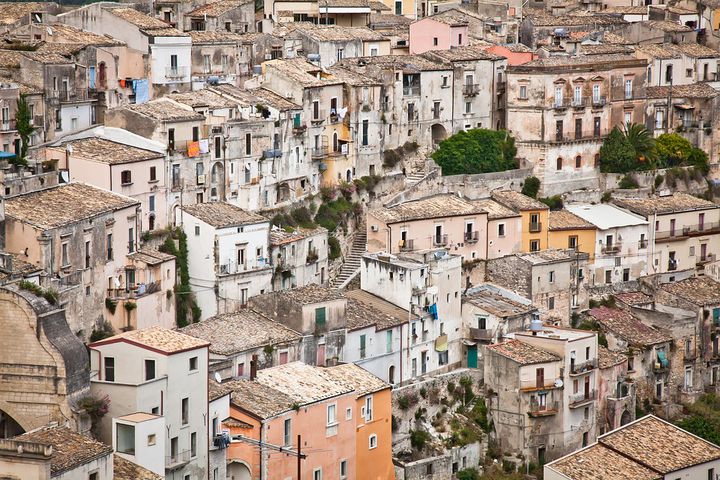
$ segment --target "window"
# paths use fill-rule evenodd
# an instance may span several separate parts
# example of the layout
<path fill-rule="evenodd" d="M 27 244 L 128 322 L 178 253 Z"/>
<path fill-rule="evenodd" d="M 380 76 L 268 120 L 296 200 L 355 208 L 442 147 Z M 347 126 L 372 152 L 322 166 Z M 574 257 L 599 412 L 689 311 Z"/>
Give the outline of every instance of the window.
<path fill-rule="evenodd" d="M 582 86 L 580 85 L 575 85 L 574 90 L 573 101 L 575 105 L 581 105 L 582 101 Z"/>
<path fill-rule="evenodd" d="M 214 136 L 214 157 L 217 159 L 221 158 L 222 154 L 222 147 L 221 138 L 220 136 L 216 136 L 215 138 Z"/>
<path fill-rule="evenodd" d="M 192 129 L 192 141 L 195 142 L 199 141 L 199 127 L 195 126 L 193 126 Z"/>
<path fill-rule="evenodd" d="M 563 159 L 560 157 L 558 157 L 556 161 L 556 170 L 562 170 L 563 166 Z"/>
<path fill-rule="evenodd" d="M 135 228 L 131 227 L 128 230 L 128 252 L 132 254 L 135 250 L 135 244 L 134 246 L 135 240 L 134 229 Z"/>
<path fill-rule="evenodd" d="M 592 86 L 593 103 L 595 104 L 599 104 L 601 103 L 600 90 L 600 85 L 596 84 Z"/>
<path fill-rule="evenodd" d="M 578 139 L 582 138 L 582 119 L 580 118 L 576 118 L 575 121 L 575 138 Z"/>
<path fill-rule="evenodd" d="M 578 245 L 578 236 L 569 236 L 568 239 L 568 248 L 573 249 L 577 249 Z"/>
<path fill-rule="evenodd" d="M 135 455 L 135 427 L 131 425 L 116 423 L 116 448 L 117 452 L 131 455 Z"/>
<path fill-rule="evenodd" d="M 465 102 L 465 113 L 468 114 L 472 113 L 472 104 L 470 101 L 466 101 L 468 102 Z"/>
<path fill-rule="evenodd" d="M 336 424 L 337 423 L 336 410 L 336 404 L 329 404 L 331 405 L 327 405 L 327 426 L 332 426 Z"/>
<path fill-rule="evenodd" d="M 544 375 L 544 368 L 536 368 L 536 387 L 540 388 L 545 386 Z"/>
<path fill-rule="evenodd" d="M 115 365 L 113 357 L 105 357 L 104 362 L 104 380 L 108 382 L 115 382 Z"/>
<path fill-rule="evenodd" d="M 198 357 L 191 357 L 189 360 L 189 370 L 192 371 L 197 371 L 198 369 Z"/>
<path fill-rule="evenodd" d="M 463 39 L 462 34 L 458 34 L 458 45 L 462 45 L 462 41 Z"/>
<path fill-rule="evenodd" d="M 710 468 L 707 472 L 707 479 L 710 480 L 714 480 L 716 479 L 715 475 L 715 471 L 714 468 Z"/>
<path fill-rule="evenodd" d="M 498 227 L 498 236 L 500 237 L 504 237 L 505 235 L 505 225 L 503 224 L 499 224 Z"/>
<path fill-rule="evenodd" d="M 252 134 L 250 133 L 246 133 L 245 138 L 245 153 L 247 156 L 252 155 Z"/>
<path fill-rule="evenodd" d="M 632 123 L 632 112 L 630 111 L 628 111 L 624 113 L 624 123 L 627 125 Z"/>
<path fill-rule="evenodd" d="M 347 477 L 347 460 L 342 460 L 340 463 L 340 478 L 342 479 L 346 479 Z"/>
<path fill-rule="evenodd" d="M 196 457 L 197 455 L 197 434 L 196 432 L 192 432 L 190 438 L 190 453 L 191 457 Z"/>
<path fill-rule="evenodd" d="M 632 99 L 633 97 L 632 85 L 633 83 L 632 79 L 626 79 L 625 84 L 625 99 Z"/>
<path fill-rule="evenodd" d="M 85 241 L 85 268 L 90 268 L 91 264 L 91 242 L 89 241 Z"/>
<path fill-rule="evenodd" d="M 362 121 L 362 145 L 366 147 L 369 143 L 369 131 L 368 133 L 369 127 L 369 119 L 368 121 L 367 119 Z"/>
<path fill-rule="evenodd" d="M 291 432 L 291 419 L 285 419 L 284 422 L 284 446 L 290 446 L 292 445 Z"/>
<path fill-rule="evenodd" d="M 155 434 L 151 434 L 147 436 L 147 445 L 150 446 L 156 445 L 156 436 Z"/>
<path fill-rule="evenodd" d="M 530 251 L 532 252 L 536 252 L 540 250 L 539 245 L 539 240 L 530 240 Z"/>
<path fill-rule="evenodd" d="M 313 480 L 322 480 L 322 469 L 315 469 L 313 472 Z"/>
<path fill-rule="evenodd" d="M 549 310 L 553 310 L 555 306 L 555 302 L 554 297 L 549 297 L 548 300 L 548 308 Z"/>
<path fill-rule="evenodd" d="M 626 282 L 630 281 L 630 270 L 629 268 L 625 268 L 624 270 L 623 268 L 623 281 Z"/>
<path fill-rule="evenodd" d="M 315 309 L 315 320 L 316 328 L 325 326 L 326 320 L 326 311 L 325 307 L 319 307 Z"/>
<path fill-rule="evenodd" d="M 527 86 L 523 85 L 521 85 L 519 89 L 519 93 L 518 98 L 521 99 L 527 99 Z"/>
<path fill-rule="evenodd" d="M 189 398 L 183 398 L 181 401 L 181 424 L 184 425 L 188 424 L 189 420 Z"/>
<path fill-rule="evenodd" d="M 549 274 L 549 283 L 554 283 L 555 279 L 555 273 L 554 271 L 550 271 Z"/>
<path fill-rule="evenodd" d="M 612 271 L 610 270 L 606 270 L 605 273 L 605 283 L 607 284 L 611 284 L 612 282 Z"/>
<path fill-rule="evenodd" d="M 156 375 L 155 370 L 155 360 L 149 359 L 144 360 L 145 381 L 154 380 Z"/>
<path fill-rule="evenodd" d="M 360 336 L 360 349 L 359 354 L 361 359 L 364 359 L 366 355 L 366 334 L 365 336 L 364 334 Z"/>
<path fill-rule="evenodd" d="M 392 351 L 393 337 L 393 331 L 391 330 L 387 330 L 386 333 L 386 353 L 390 353 Z"/>
<path fill-rule="evenodd" d="M 200 227 L 199 225 L 195 225 L 194 230 L 195 236 L 199 236 L 200 234 Z"/>
<path fill-rule="evenodd" d="M 685 366 L 684 377 L 684 385 L 685 389 L 692 389 L 693 385 L 693 368 L 690 366 L 686 367 Z"/>
<path fill-rule="evenodd" d="M 373 434 L 369 436 L 369 449 L 372 449 L 377 448 L 377 435 Z"/>
<path fill-rule="evenodd" d="M 241 377 L 244 376 L 244 366 L 245 366 L 244 362 L 242 362 L 238 364 L 237 369 L 237 376 Z"/>
<path fill-rule="evenodd" d="M 564 136 L 563 133 L 563 121 L 561 120 L 557 120 L 556 123 L 556 141 L 560 142 L 563 141 Z"/>
<path fill-rule="evenodd" d="M 555 107 L 562 107 L 563 105 L 563 88 L 560 84 L 555 87 L 554 102 Z"/>
<path fill-rule="evenodd" d="M 373 398 L 371 395 L 366 397 L 365 402 L 365 422 L 369 422 L 373 420 Z"/>
<path fill-rule="evenodd" d="M 113 260 L 113 249 L 112 244 L 113 240 L 112 233 L 108 233 L 106 239 L 106 256 L 107 260 Z"/>
<path fill-rule="evenodd" d="M 433 46 L 438 46 L 438 37 L 433 37 Z"/>

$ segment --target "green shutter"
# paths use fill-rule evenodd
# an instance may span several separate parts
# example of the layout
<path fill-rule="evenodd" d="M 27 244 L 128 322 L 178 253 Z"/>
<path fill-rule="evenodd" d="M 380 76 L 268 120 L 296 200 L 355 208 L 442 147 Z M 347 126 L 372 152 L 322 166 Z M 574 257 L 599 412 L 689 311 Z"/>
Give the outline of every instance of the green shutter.
<path fill-rule="evenodd" d="M 315 308 L 315 319 L 316 327 L 321 327 L 325 325 L 326 319 L 326 311 L 325 307 Z"/>

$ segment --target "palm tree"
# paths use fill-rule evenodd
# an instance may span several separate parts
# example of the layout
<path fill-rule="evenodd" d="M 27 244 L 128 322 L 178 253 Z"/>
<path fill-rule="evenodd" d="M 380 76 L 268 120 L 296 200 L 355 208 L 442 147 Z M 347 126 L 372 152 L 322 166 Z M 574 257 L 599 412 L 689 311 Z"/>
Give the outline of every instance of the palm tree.
<path fill-rule="evenodd" d="M 644 125 L 635 123 L 629 123 L 624 126 L 623 134 L 629 143 L 633 148 L 635 152 L 636 160 L 641 163 L 644 167 L 650 169 L 655 168 L 658 157 L 655 146 L 655 140 Z"/>

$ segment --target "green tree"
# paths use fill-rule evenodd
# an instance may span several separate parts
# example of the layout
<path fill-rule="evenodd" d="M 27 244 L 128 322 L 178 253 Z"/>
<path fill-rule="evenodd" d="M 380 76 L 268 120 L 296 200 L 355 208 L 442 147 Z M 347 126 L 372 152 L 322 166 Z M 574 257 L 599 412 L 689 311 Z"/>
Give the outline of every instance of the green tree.
<path fill-rule="evenodd" d="M 656 147 L 659 160 L 659 166 L 664 168 L 682 165 L 688 160 L 693 151 L 693 147 L 689 141 L 681 135 L 674 133 L 660 135 L 656 140 Z"/>
<path fill-rule="evenodd" d="M 601 172 L 625 173 L 635 170 L 636 164 L 636 156 L 635 151 L 628 139 L 618 127 L 614 127 L 604 142 L 599 152 Z"/>
<path fill-rule="evenodd" d="M 720 443 L 720 398 L 714 394 L 704 394 L 694 403 L 687 406 L 689 415 L 677 423 L 678 426 L 706 440 L 716 444 Z"/>
<path fill-rule="evenodd" d="M 438 149 L 431 156 L 442 169 L 444 175 L 473 174 L 503 171 L 516 168 L 515 158 L 516 150 L 513 138 L 504 130 L 473 129 L 466 131 L 462 131 L 441 142 Z"/>
<path fill-rule="evenodd" d="M 16 128 L 20 137 L 21 142 L 20 151 L 16 156 L 16 160 L 14 163 L 17 165 L 27 165 L 27 153 L 30 142 L 30 138 L 34 130 L 30 110 L 25 95 L 22 93 L 17 101 L 16 124 Z"/>
<path fill-rule="evenodd" d="M 522 189 L 521 193 L 532 198 L 536 198 L 540 188 L 540 180 L 534 176 L 530 176 L 525 179 Z"/>
<path fill-rule="evenodd" d="M 629 143 L 635 152 L 635 158 L 638 163 L 638 169 L 647 169 L 654 168 L 657 160 L 657 156 L 654 139 L 648 130 L 641 124 L 634 123 L 626 125 L 623 132 Z"/>

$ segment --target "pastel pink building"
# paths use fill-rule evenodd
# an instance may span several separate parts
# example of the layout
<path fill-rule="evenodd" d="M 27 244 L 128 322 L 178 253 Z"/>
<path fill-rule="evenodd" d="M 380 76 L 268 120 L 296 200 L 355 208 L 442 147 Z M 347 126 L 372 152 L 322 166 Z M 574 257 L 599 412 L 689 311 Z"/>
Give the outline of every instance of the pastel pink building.
<path fill-rule="evenodd" d="M 468 24 L 467 22 L 438 17 L 427 17 L 411 23 L 409 31 L 410 54 L 418 54 L 433 50 L 448 50 L 453 47 L 459 47 L 468 45 L 469 41 L 468 36 Z"/>

